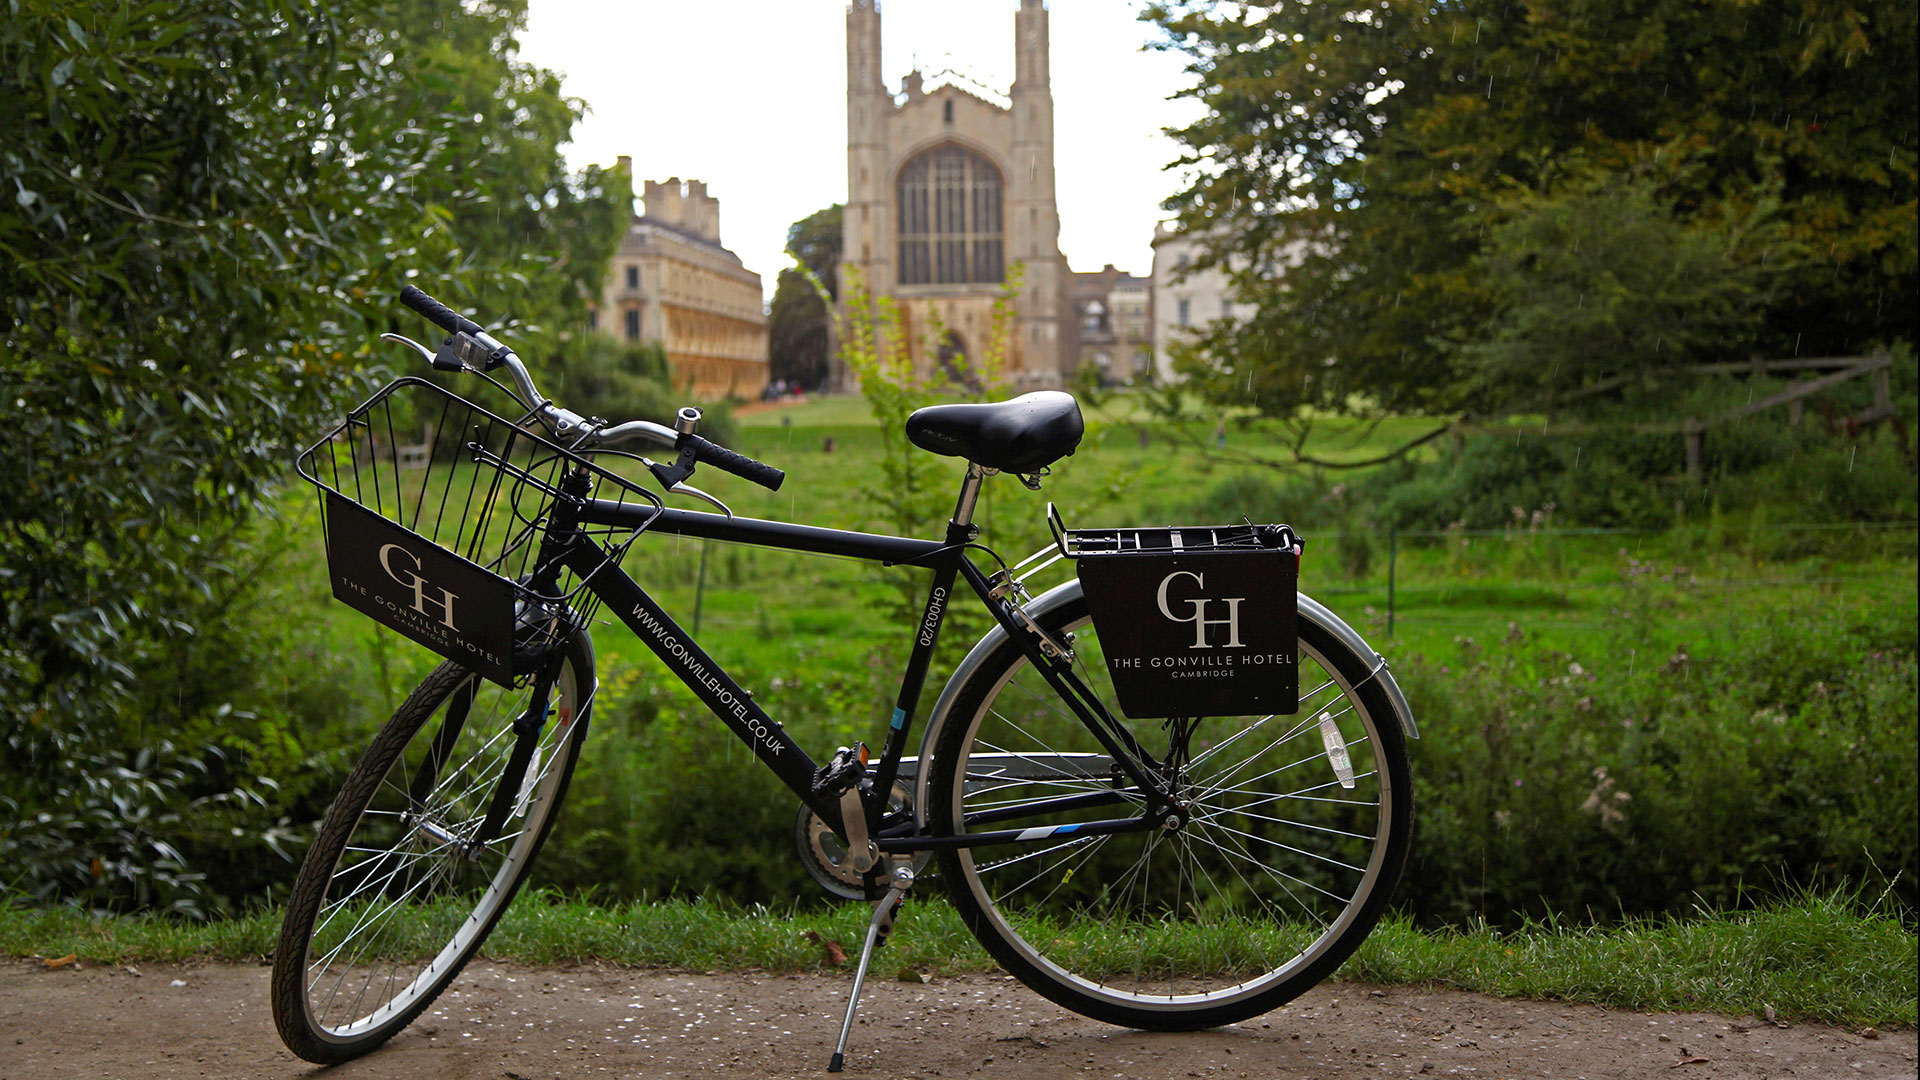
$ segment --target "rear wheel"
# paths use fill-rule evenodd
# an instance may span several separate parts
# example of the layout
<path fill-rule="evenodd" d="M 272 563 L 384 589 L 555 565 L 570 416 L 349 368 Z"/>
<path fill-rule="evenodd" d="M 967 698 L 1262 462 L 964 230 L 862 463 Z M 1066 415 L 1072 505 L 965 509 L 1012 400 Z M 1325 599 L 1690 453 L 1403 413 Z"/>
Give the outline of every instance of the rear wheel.
<path fill-rule="evenodd" d="M 565 644 L 537 749 L 498 838 L 476 852 L 470 852 L 517 740 L 512 728 L 531 706 L 533 689 L 506 690 L 451 662 L 441 665 L 412 693 L 378 734 L 337 795 L 302 866 L 283 921 L 271 980 L 275 1023 L 288 1048 L 307 1061 L 338 1063 L 372 1050 L 410 1023 L 452 981 L 493 929 L 523 881 L 554 822 L 585 736 L 594 682 L 591 643 L 580 633 Z"/>
<path fill-rule="evenodd" d="M 1153 760 L 1148 770 L 1174 779 L 1175 796 L 1190 803 L 1179 828 L 1086 836 L 1056 826 L 1141 816 L 1147 803 L 1098 741 L 1010 641 L 990 655 L 958 693 L 934 734 L 928 812 L 935 835 L 1014 829 L 1034 829 L 1034 841 L 940 852 L 943 879 L 965 922 L 999 963 L 1033 989 L 1066 1008 L 1106 1022 L 1148 1029 L 1190 1029 L 1231 1023 L 1274 1009 L 1322 980 L 1352 953 L 1382 914 L 1407 855 L 1411 810 L 1410 773 L 1402 731 L 1368 661 L 1302 611 L 1299 626 L 1300 711 L 1295 715 L 1129 721 L 1117 709 L 1098 635 L 1079 597 L 1039 621 L 1052 634 L 1073 633 L 1074 670 Z M 1061 797 L 1078 797 L 1079 805 L 1058 809 Z"/>

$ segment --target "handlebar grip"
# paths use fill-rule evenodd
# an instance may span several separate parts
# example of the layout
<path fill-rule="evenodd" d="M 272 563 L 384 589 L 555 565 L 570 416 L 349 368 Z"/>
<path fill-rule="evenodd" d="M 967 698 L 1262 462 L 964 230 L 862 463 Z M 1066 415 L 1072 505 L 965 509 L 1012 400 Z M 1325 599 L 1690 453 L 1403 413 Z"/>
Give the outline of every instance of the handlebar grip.
<path fill-rule="evenodd" d="M 462 333 L 475 334 L 483 332 L 483 328 L 478 324 L 466 318 L 415 286 L 408 284 L 400 291 L 399 298 L 402 303 L 428 319 L 449 333 Z"/>
<path fill-rule="evenodd" d="M 734 474 L 773 490 L 778 490 L 785 479 L 785 473 L 779 469 L 737 453 L 694 434 L 681 434 L 682 445 L 692 448 L 696 460 Z"/>

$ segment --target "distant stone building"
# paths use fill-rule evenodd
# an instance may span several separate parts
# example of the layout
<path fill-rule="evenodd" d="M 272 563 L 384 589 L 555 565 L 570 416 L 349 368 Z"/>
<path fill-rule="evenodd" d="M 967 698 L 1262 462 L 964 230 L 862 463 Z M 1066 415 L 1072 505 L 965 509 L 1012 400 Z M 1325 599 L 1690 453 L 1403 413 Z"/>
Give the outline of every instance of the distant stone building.
<path fill-rule="evenodd" d="M 1074 368 L 1095 370 L 1104 384 L 1124 384 L 1152 378 L 1152 322 L 1153 292 L 1151 279 L 1135 277 L 1108 264 L 1099 272 L 1070 274 L 1067 301 L 1072 316 L 1064 328 L 1068 339 L 1068 353 L 1075 358 Z"/>
<path fill-rule="evenodd" d="M 1236 300 L 1228 275 L 1220 269 L 1190 270 L 1190 266 L 1198 257 L 1201 244 L 1193 235 L 1177 232 L 1162 223 L 1156 225 L 1154 240 L 1152 340 L 1155 367 L 1161 379 L 1172 378 L 1170 347 L 1184 339 L 1192 339 L 1217 320 L 1244 322 L 1256 313 L 1255 305 Z M 1277 258 L 1261 266 L 1261 277 L 1272 282 L 1300 267 L 1310 250 L 1329 251 L 1328 245 L 1295 240 L 1282 248 Z"/>
<path fill-rule="evenodd" d="M 1162 223 L 1155 228 L 1152 282 L 1154 299 L 1151 336 L 1153 360 L 1159 380 L 1172 380 L 1170 347 L 1184 338 L 1192 338 L 1213 320 L 1245 317 L 1236 309 L 1227 275 L 1216 268 L 1189 272 L 1189 266 L 1197 254 L 1197 243 L 1191 236 L 1173 231 Z"/>
<path fill-rule="evenodd" d="M 1076 362 L 1065 331 L 1067 266 L 1058 246 L 1048 14 L 1040 0 L 1023 0 L 1015 16 L 1015 79 L 1004 100 L 991 90 L 958 86 L 959 78 L 908 74 L 898 97 L 881 82 L 881 17 L 876 0 L 851 0 L 846 13 L 849 193 L 843 226 L 843 265 L 857 272 L 868 293 L 897 301 L 916 366 L 924 375 L 955 353 L 977 358 L 989 340 L 992 308 L 1014 263 L 1023 267 L 1005 374 L 1017 389 L 1059 385 Z M 930 310 L 946 329 L 941 342 L 928 341 Z M 835 384 L 847 385 L 836 358 Z"/>
<path fill-rule="evenodd" d="M 627 341 L 659 341 L 667 353 L 675 386 L 689 386 L 701 398 L 756 397 L 768 383 L 768 332 L 760 277 L 720 243 L 718 199 L 708 195 L 703 181 L 669 178 L 665 183 L 644 182 L 643 214 L 635 217 L 616 254 L 601 301 L 589 312 L 594 329 Z M 620 157 L 620 167 L 631 172 L 630 157 Z"/>

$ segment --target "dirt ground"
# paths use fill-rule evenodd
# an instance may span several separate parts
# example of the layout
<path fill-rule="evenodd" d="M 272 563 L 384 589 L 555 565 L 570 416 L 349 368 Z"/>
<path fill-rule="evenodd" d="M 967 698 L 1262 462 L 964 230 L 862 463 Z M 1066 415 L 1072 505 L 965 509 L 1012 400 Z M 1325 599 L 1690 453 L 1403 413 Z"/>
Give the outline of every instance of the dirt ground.
<path fill-rule="evenodd" d="M 267 1006 L 267 968 L 231 965 L 45 968 L 37 962 L 0 960 L 0 1080 L 307 1077 L 510 1080 L 586 1077 L 823 1077 L 850 980 L 846 977 L 640 971 L 598 967 L 542 968 L 477 964 L 420 1020 L 377 1052 L 336 1069 L 321 1070 L 291 1056 L 277 1040 Z M 1915 1032 L 1862 1033 L 1700 1014 L 1647 1014 L 1554 1003 L 1501 1000 L 1475 994 L 1327 985 L 1264 1017 L 1220 1030 L 1172 1035 L 1119 1030 L 1064 1012 L 1004 976 L 978 976 L 921 982 L 871 982 L 849 1052 L 847 1075 L 856 1077 L 1199 1078 L 1463 1077 L 1486 1078 L 1738 1078 L 1915 1077 Z"/>

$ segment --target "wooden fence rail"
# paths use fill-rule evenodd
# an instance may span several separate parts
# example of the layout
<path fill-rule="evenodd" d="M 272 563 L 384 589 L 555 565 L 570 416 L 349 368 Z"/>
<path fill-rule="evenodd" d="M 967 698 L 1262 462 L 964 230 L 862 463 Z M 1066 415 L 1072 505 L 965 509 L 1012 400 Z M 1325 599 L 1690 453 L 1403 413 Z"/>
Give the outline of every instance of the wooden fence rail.
<path fill-rule="evenodd" d="M 1684 437 L 1687 475 L 1696 482 L 1700 480 L 1703 436 L 1707 430 L 1766 410 L 1787 406 L 1787 422 L 1796 427 L 1802 422 L 1805 399 L 1842 383 L 1872 375 L 1874 404 L 1857 414 L 1843 419 L 1854 430 L 1894 415 L 1890 378 L 1893 356 L 1884 349 L 1867 356 L 1797 358 L 1693 365 L 1678 369 L 1687 374 L 1752 374 L 1758 376 L 1772 372 L 1830 371 L 1824 375 L 1790 385 L 1781 391 L 1710 418 L 1685 417 L 1679 420 L 1632 425 L 1628 430 L 1646 434 L 1677 434 Z M 1468 434 L 1492 434 L 1545 433 L 1550 425 L 1544 422 L 1538 429 L 1512 424 L 1494 425 L 1462 423 L 1452 429 L 1456 439 Z M 1569 401 L 1625 386 L 1630 377 L 1622 376 L 1588 386 L 1562 400 Z M 1612 426 L 1573 422 L 1551 424 L 1552 430 L 1563 435 L 1619 429 Z"/>

